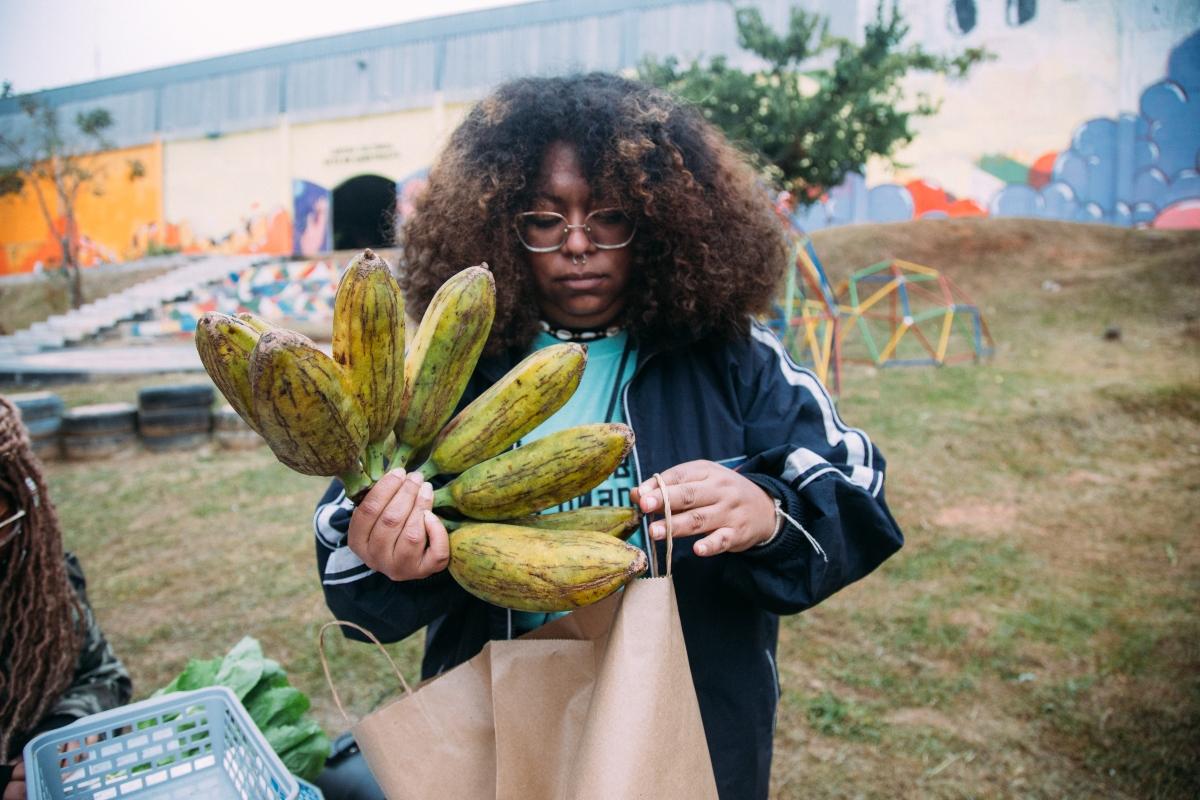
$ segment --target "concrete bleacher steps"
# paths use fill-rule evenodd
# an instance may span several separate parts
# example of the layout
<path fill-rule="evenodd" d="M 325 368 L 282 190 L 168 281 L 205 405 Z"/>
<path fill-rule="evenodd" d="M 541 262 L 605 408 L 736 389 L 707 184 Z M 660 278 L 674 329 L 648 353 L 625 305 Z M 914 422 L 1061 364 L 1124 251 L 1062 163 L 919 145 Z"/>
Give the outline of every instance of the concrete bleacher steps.
<path fill-rule="evenodd" d="M 54 315 L 23 330 L 0 337 L 0 357 L 26 355 L 65 347 L 86 341 L 124 321 L 133 320 L 154 310 L 164 303 L 183 299 L 207 285 L 224 279 L 228 274 L 238 272 L 261 260 L 261 256 L 245 255 L 223 256 L 180 259 L 180 266 L 156 277 L 62 314 Z"/>

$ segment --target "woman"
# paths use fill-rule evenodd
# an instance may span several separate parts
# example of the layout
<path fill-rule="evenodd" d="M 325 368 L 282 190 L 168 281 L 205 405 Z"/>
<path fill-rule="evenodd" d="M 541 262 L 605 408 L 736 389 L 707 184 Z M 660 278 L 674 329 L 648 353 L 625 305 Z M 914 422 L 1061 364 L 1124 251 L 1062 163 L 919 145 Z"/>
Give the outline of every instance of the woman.
<path fill-rule="evenodd" d="M 488 261 L 496 278 L 497 310 L 490 341 L 463 402 L 481 392 L 531 349 L 567 339 L 589 342 L 589 364 L 574 398 L 528 439 L 567 425 L 610 420 L 631 424 L 638 440 L 630 461 L 584 502 L 636 503 L 651 516 L 662 510 L 662 494 L 650 476 L 660 471 L 669 483 L 677 536 L 694 537 L 690 548 L 676 547 L 673 569 L 681 620 L 717 782 L 723 798 L 766 798 L 779 687 L 774 660 L 779 614 L 800 612 L 869 572 L 901 546 L 902 538 L 882 498 L 883 460 L 863 432 L 845 428 L 816 377 L 792 364 L 777 339 L 751 317 L 767 311 L 789 263 L 783 233 L 763 189 L 739 154 L 696 111 L 649 87 L 607 74 L 518 81 L 502 86 L 470 112 L 431 171 L 427 189 L 405 227 L 402 283 L 411 314 L 420 315 L 441 282 L 466 265 Z M 428 625 L 423 674 L 429 677 L 472 657 L 488 639 L 516 634 L 542 621 L 489 606 L 467 594 L 447 575 L 448 535 L 431 510 L 432 486 L 397 471 L 382 479 L 356 509 L 334 484 L 317 509 L 318 559 L 328 604 L 337 617 L 358 622 L 390 642 Z M 648 525 L 651 546 L 663 553 L 663 522 Z"/>
<path fill-rule="evenodd" d="M 75 556 L 63 552 L 61 531 L 38 462 L 14 404 L 0 395 L 0 796 L 5 800 L 20 800 L 26 796 L 21 749 L 37 734 L 66 725 L 82 717 L 128 703 L 132 690 L 131 679 L 103 636 L 87 601 L 84 575 Z"/>

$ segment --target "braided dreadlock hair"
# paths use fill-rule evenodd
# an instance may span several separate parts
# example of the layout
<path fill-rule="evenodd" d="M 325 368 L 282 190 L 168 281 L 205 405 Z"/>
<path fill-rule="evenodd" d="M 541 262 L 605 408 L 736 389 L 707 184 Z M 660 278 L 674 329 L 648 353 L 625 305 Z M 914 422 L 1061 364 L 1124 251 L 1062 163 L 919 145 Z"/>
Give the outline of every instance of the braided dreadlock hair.
<path fill-rule="evenodd" d="M 0 549 L 0 756 L 6 762 L 18 754 L 12 751 L 22 735 L 33 729 L 70 683 L 83 641 L 83 610 L 66 574 L 60 524 L 47 492 L 40 462 L 32 451 L 30 442 L 13 403 L 0 395 L 0 497 L 6 498 L 14 510 L 25 509 L 20 533 Z"/>

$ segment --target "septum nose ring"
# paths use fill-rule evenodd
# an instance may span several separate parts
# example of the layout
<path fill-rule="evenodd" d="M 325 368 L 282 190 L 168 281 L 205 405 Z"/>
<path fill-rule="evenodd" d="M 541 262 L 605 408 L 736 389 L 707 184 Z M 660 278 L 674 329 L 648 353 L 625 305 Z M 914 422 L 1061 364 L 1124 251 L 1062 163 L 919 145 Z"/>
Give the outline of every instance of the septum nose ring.
<path fill-rule="evenodd" d="M 581 255 L 572 255 L 572 265 L 587 265 L 587 257 L 585 253 Z"/>

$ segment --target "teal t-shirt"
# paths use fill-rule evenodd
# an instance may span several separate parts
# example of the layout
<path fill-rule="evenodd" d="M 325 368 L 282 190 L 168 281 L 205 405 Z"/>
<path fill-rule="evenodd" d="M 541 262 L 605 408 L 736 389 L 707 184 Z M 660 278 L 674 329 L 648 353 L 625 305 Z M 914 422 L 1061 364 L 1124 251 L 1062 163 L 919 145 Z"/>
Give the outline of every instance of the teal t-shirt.
<path fill-rule="evenodd" d="M 636 349 L 627 333 L 623 332 L 586 343 L 587 359 L 583 375 L 576 391 L 563 407 L 522 439 L 523 444 L 575 425 L 599 422 L 625 422 L 622 394 L 625 386 L 633 375 L 636 363 Z M 557 506 L 546 509 L 544 513 L 569 510 L 585 506 L 631 506 L 630 490 L 637 484 L 631 459 L 627 457 L 608 479 L 590 491 Z M 513 636 L 526 632 L 562 614 L 546 614 L 513 611 Z M 562 342 L 542 331 L 533 342 L 533 351 Z M 628 540 L 631 545 L 642 547 L 642 534 L 639 530 Z"/>

